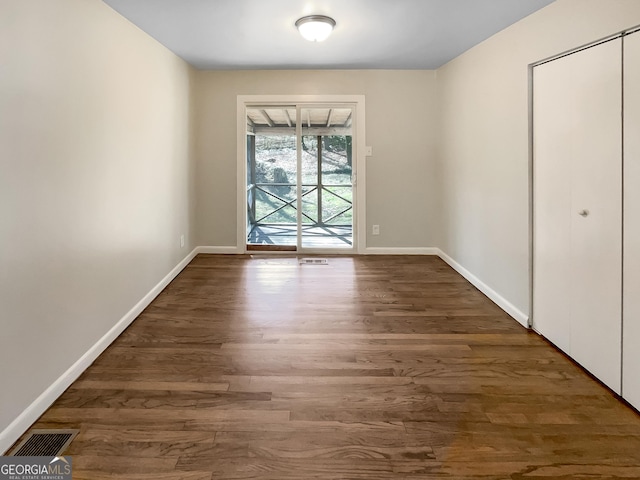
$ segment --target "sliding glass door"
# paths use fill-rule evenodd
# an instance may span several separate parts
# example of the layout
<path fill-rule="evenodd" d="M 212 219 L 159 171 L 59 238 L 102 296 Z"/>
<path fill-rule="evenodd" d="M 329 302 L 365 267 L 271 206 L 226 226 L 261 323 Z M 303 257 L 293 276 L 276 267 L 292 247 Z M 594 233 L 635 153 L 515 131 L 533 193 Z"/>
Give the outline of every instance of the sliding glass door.
<path fill-rule="evenodd" d="M 354 193 L 353 128 L 354 106 L 337 104 L 320 106 L 290 105 L 251 106 L 246 108 L 247 141 L 246 145 L 247 177 L 247 249 L 270 251 L 314 251 L 331 250 L 352 251 L 354 243 Z"/>

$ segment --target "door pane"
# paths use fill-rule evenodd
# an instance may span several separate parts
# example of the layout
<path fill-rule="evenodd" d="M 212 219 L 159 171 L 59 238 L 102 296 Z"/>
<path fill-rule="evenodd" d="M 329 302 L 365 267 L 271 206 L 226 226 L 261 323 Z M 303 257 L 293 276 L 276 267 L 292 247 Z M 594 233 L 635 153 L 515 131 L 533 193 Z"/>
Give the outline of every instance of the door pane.
<path fill-rule="evenodd" d="M 247 206 L 248 210 L 247 243 L 253 245 L 296 245 L 297 223 L 297 188 L 296 113 L 295 106 L 278 106 L 276 107 L 256 107 L 247 109 Z"/>
<path fill-rule="evenodd" d="M 301 231 L 301 245 L 306 248 L 353 248 L 353 197 L 352 174 L 352 108 L 340 108 L 314 107 L 301 109 L 302 134 L 301 145 L 301 164 L 304 195 L 303 199 L 303 225 Z"/>

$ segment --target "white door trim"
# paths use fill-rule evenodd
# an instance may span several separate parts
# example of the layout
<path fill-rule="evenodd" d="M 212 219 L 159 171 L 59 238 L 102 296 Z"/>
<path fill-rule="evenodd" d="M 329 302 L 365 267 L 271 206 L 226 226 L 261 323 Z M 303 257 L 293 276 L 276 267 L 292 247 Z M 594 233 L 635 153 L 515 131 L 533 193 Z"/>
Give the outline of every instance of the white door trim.
<path fill-rule="evenodd" d="M 237 95 L 237 199 L 236 203 L 237 231 L 237 253 L 246 253 L 246 228 L 247 220 L 246 197 L 246 107 L 254 105 L 278 105 L 285 104 L 295 106 L 302 104 L 309 106 L 324 104 L 352 104 L 355 108 L 355 117 L 354 121 L 355 141 L 353 147 L 353 154 L 356 164 L 356 177 L 353 182 L 357 193 L 354 202 L 354 249 L 348 253 L 363 253 L 366 248 L 366 166 L 365 147 L 366 143 L 365 134 L 365 95 Z M 331 250 L 331 253 L 340 253 L 339 249 Z"/>

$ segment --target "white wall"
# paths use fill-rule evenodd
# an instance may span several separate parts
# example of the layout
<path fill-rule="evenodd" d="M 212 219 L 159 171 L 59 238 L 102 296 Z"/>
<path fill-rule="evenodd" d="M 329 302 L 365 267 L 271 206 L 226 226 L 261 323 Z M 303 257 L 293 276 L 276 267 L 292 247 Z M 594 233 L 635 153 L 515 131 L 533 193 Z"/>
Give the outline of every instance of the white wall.
<path fill-rule="evenodd" d="M 4 429 L 146 295 L 193 247 L 194 167 L 192 163 L 191 67 L 98 0 L 1 0 L 0 5 L 0 427 L 2 448 L 10 438 Z M 187 245 L 180 249 L 179 235 L 185 233 Z"/>
<path fill-rule="evenodd" d="M 527 316 L 529 311 L 528 115 L 528 64 L 582 45 L 640 23 L 640 2 L 636 0 L 559 0 L 497 34 L 439 69 L 437 75 L 438 119 L 438 177 L 441 184 L 442 220 L 437 241 L 439 247 Z"/>
<path fill-rule="evenodd" d="M 296 71 L 220 71 L 196 72 L 198 103 L 197 111 L 198 203 L 197 216 L 199 246 L 236 246 L 236 95 L 322 95 L 343 94 L 366 95 L 366 142 L 373 147 L 374 155 L 367 159 L 367 246 L 372 247 L 434 247 L 437 218 L 437 184 L 434 177 L 435 111 L 435 76 L 433 71 Z M 380 236 L 370 236 L 371 224 L 380 224 Z"/>

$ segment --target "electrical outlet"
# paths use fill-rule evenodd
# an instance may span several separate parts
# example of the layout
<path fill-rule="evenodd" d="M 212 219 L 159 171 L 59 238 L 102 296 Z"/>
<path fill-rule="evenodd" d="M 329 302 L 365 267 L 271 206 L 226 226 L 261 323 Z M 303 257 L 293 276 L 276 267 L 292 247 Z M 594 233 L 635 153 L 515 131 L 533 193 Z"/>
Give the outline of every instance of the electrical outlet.
<path fill-rule="evenodd" d="M 372 235 L 379 235 L 380 233 L 380 226 L 378 225 L 373 225 L 372 228 Z"/>
<path fill-rule="evenodd" d="M 181 248 L 184 247 L 185 241 L 185 239 L 184 234 L 180 236 L 180 246 Z"/>

